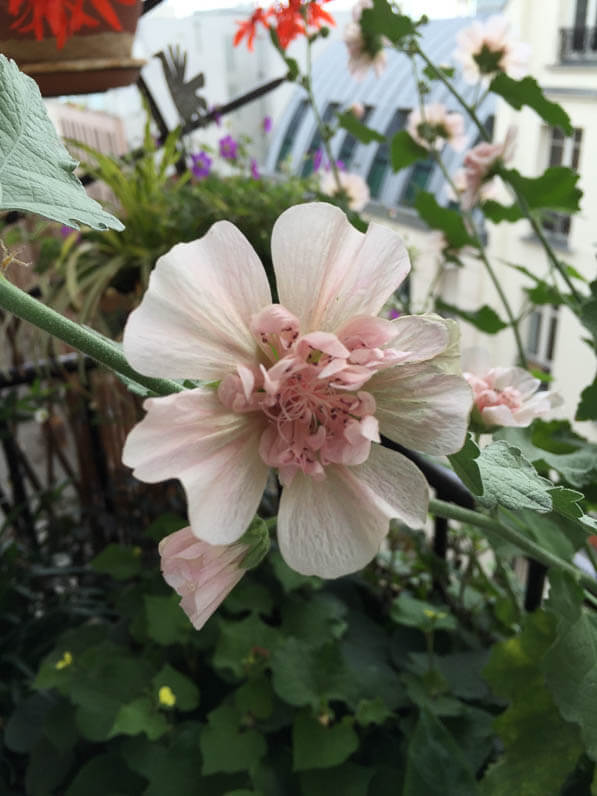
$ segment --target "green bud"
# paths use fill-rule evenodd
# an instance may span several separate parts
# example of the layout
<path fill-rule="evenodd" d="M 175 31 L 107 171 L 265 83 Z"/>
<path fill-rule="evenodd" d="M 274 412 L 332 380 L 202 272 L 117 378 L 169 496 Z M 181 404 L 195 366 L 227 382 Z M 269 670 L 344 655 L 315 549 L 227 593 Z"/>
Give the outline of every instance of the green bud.
<path fill-rule="evenodd" d="M 268 528 L 264 520 L 256 515 L 249 527 L 237 543 L 246 545 L 248 549 L 240 565 L 243 568 L 248 570 L 258 566 L 268 553 L 270 546 L 270 538 Z"/>

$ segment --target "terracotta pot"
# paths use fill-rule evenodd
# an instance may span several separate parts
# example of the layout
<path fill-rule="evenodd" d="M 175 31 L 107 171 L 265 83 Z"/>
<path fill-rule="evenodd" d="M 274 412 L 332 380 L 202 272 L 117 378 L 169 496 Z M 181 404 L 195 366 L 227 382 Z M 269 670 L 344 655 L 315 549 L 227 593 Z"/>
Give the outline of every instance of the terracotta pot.
<path fill-rule="evenodd" d="M 8 14 L 6 0 L 0 1 L 0 52 L 16 61 L 20 68 L 36 80 L 44 97 L 92 93 L 130 84 L 137 80 L 141 68 L 145 62 L 131 57 L 134 35 L 143 4 L 141 0 L 132 5 L 114 4 L 114 9 L 122 25 L 122 31 L 116 31 L 101 19 L 98 26 L 84 29 L 69 37 L 62 48 L 58 49 L 56 39 L 50 35 L 38 42 L 33 32 L 23 33 L 10 29 L 16 18 Z"/>

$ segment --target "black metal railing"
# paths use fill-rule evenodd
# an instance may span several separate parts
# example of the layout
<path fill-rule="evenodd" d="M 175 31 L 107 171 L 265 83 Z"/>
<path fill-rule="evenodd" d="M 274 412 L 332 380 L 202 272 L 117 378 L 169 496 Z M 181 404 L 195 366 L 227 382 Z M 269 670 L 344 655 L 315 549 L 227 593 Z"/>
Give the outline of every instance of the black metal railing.
<path fill-rule="evenodd" d="M 561 28 L 559 32 L 560 36 L 560 62 L 565 63 L 575 63 L 591 61 L 597 62 L 597 27 L 575 27 L 571 28 Z"/>

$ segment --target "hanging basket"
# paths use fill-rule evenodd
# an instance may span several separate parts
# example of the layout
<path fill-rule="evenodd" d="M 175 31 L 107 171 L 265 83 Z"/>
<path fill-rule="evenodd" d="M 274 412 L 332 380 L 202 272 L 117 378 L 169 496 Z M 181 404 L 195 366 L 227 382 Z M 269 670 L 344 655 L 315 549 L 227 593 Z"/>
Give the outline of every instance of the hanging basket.
<path fill-rule="evenodd" d="M 48 97 L 73 94 L 84 94 L 103 91 L 135 82 L 145 61 L 130 57 L 137 23 L 143 7 L 142 0 L 126 5 L 114 4 L 113 10 L 118 20 L 119 30 L 101 18 L 94 27 L 84 27 L 66 39 L 62 47 L 58 47 L 57 39 L 52 34 L 39 40 L 33 30 L 15 30 L 15 16 L 8 13 L 8 3 L 0 1 L 0 52 L 16 61 L 20 69 L 35 79 L 39 86 L 42 95 Z"/>

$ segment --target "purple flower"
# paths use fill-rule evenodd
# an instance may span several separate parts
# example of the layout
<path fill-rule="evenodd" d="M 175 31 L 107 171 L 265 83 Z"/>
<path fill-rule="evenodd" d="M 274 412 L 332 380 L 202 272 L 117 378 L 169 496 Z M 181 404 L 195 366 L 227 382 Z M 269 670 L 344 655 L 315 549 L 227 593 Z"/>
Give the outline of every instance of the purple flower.
<path fill-rule="evenodd" d="M 336 164 L 337 168 L 341 171 L 345 170 L 345 165 L 343 161 L 341 160 L 337 160 Z"/>
<path fill-rule="evenodd" d="M 263 126 L 264 132 L 269 133 L 271 130 L 273 125 L 272 120 L 270 116 L 265 116 L 263 120 Z"/>
<path fill-rule="evenodd" d="M 399 317 L 400 317 L 401 313 L 396 309 L 392 308 L 388 311 L 387 315 L 390 320 L 393 320 Z"/>
<path fill-rule="evenodd" d="M 313 156 L 313 171 L 316 172 L 319 170 L 322 164 L 323 156 L 323 152 L 322 147 L 316 150 Z"/>
<path fill-rule="evenodd" d="M 210 173 L 212 160 L 205 151 L 202 151 L 197 154 L 191 154 L 192 167 L 191 168 L 192 173 L 196 178 L 201 179 L 206 178 Z"/>
<path fill-rule="evenodd" d="M 228 135 L 219 140 L 219 150 L 221 157 L 231 160 L 237 160 L 238 151 L 238 143 L 232 136 Z"/>
<path fill-rule="evenodd" d="M 221 125 L 221 114 L 219 111 L 219 106 L 216 105 L 211 107 L 210 111 L 213 115 L 213 119 L 218 127 Z"/>
<path fill-rule="evenodd" d="M 260 179 L 260 173 L 258 167 L 257 162 L 255 159 L 251 159 L 250 169 L 252 178 L 256 180 Z"/>

